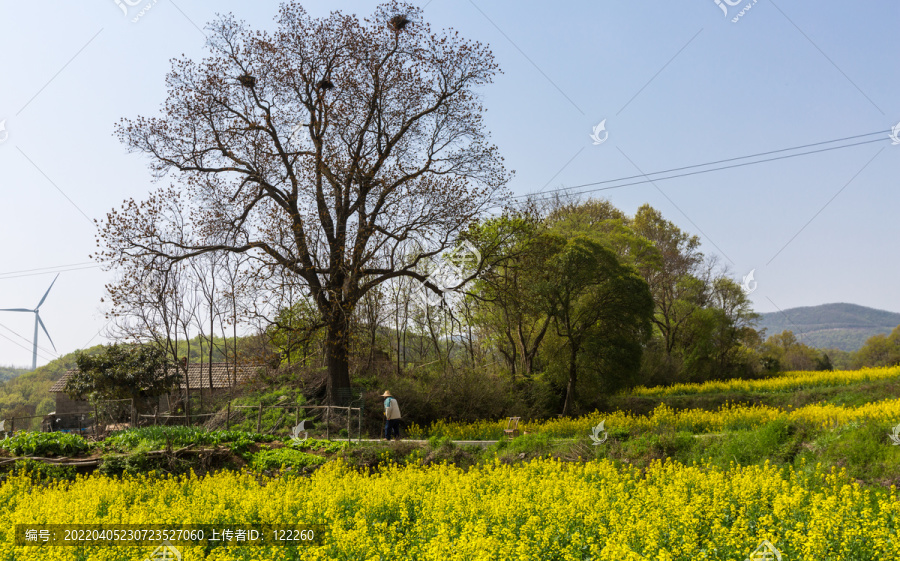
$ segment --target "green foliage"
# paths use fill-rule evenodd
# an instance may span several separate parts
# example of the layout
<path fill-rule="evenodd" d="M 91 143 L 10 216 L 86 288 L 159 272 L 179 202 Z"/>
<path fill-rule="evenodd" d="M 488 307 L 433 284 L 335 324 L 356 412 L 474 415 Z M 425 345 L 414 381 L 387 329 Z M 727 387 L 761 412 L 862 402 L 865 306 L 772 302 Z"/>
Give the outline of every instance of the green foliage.
<path fill-rule="evenodd" d="M 54 395 L 49 392 L 50 387 L 64 375 L 66 371 L 75 368 L 76 353 L 70 353 L 32 371 L 26 372 L 0 384 L 0 417 L 7 418 L 37 415 L 38 406 L 41 402 Z M 103 349 L 102 344 L 83 351 L 87 354 L 97 353 Z"/>
<path fill-rule="evenodd" d="M 718 465 L 727 466 L 731 461 L 743 465 L 760 464 L 767 460 L 781 464 L 792 462 L 800 447 L 805 429 L 798 424 L 783 420 L 776 420 L 754 428 L 729 432 L 723 437 L 706 439 L 697 452 L 697 457 L 712 458 Z"/>
<path fill-rule="evenodd" d="M 274 349 L 282 359 L 283 363 L 309 366 L 315 359 L 315 349 L 319 348 L 324 340 L 324 335 L 319 317 L 319 313 L 314 303 L 310 300 L 302 299 L 291 307 L 282 309 L 277 316 L 273 326 L 268 331 L 268 337 Z"/>
<path fill-rule="evenodd" d="M 250 463 L 252 467 L 258 471 L 288 468 L 301 469 L 307 467 L 319 465 L 327 461 L 325 458 L 290 448 L 278 448 L 280 449 L 262 450 L 253 455 Z"/>
<path fill-rule="evenodd" d="M 281 382 L 275 382 L 272 386 L 242 396 L 234 400 L 233 405 L 248 406 L 256 406 L 260 405 L 264 406 L 261 422 L 261 430 L 267 431 L 275 429 L 277 424 L 277 432 L 283 435 L 289 432 L 294 423 L 296 411 L 289 406 L 307 404 L 306 399 L 294 385 L 293 379 L 291 383 Z M 255 409 L 237 409 L 233 408 L 231 425 L 235 430 L 248 431 L 256 431 L 258 416 Z M 285 406 L 285 408 L 266 408 L 275 405 Z M 300 411 L 300 420 L 304 419 L 304 410 Z"/>
<path fill-rule="evenodd" d="M 76 471 L 74 467 L 49 464 L 39 461 L 27 459 L 17 460 L 9 471 L 9 475 L 14 476 L 28 476 L 35 482 L 46 482 L 63 480 L 72 481 L 76 479 Z"/>
<path fill-rule="evenodd" d="M 854 361 L 857 367 L 865 367 L 892 366 L 900 364 L 900 326 L 897 326 L 889 335 L 877 334 L 869 338 L 856 354 Z"/>
<path fill-rule="evenodd" d="M 892 432 L 891 423 L 870 422 L 865 424 L 859 423 L 852 423 L 834 430 L 819 432 L 801 452 L 801 457 L 811 464 L 822 462 L 847 468 L 850 476 L 861 480 L 897 484 L 897 475 L 900 471 L 900 455 L 896 454 L 896 449 L 889 445 L 888 435 Z"/>
<path fill-rule="evenodd" d="M 210 362 L 209 349 L 209 334 L 204 335 L 198 335 L 192 339 L 188 340 L 179 340 L 176 349 L 178 357 L 187 357 L 189 363 L 193 364 Z M 234 338 L 213 337 L 213 349 L 212 362 L 229 362 L 233 360 L 235 346 L 235 342 Z M 238 354 L 240 354 L 242 346 L 246 346 L 247 338 L 238 338 L 237 342 L 238 350 Z"/>
<path fill-rule="evenodd" d="M 0 382 L 10 380 L 22 374 L 26 373 L 31 370 L 27 368 L 19 368 L 11 366 L 0 366 Z"/>
<path fill-rule="evenodd" d="M 27 431 L 22 431 L 9 438 L 0 441 L 0 446 L 14 455 L 45 456 L 64 456 L 75 455 L 86 452 L 90 449 L 90 444 L 79 435 L 59 432 L 51 432 L 47 433 Z"/>
<path fill-rule="evenodd" d="M 142 398 L 162 395 L 178 387 L 181 380 L 181 375 L 176 367 L 168 363 L 164 351 L 157 346 L 149 345 L 130 346 L 114 344 L 95 354 L 78 354 L 76 360 L 78 371 L 67 382 L 65 392 L 74 399 L 108 400 L 133 398 L 142 402 Z"/>
<path fill-rule="evenodd" d="M 832 370 L 833 366 L 827 355 L 798 341 L 796 337 L 792 331 L 786 331 L 770 336 L 761 347 L 761 362 L 769 371 L 799 371 Z"/>
<path fill-rule="evenodd" d="M 327 440 L 322 440 L 313 438 L 309 438 L 299 442 L 295 442 L 291 440 L 287 440 L 284 442 L 285 446 L 298 450 L 312 450 L 325 453 L 335 453 L 347 447 L 347 442 L 334 442 Z"/>
<path fill-rule="evenodd" d="M 154 461 L 146 456 L 142 451 L 125 455 L 104 455 L 98 468 L 98 473 L 108 476 L 131 475 L 145 475 L 149 472 L 155 471 L 161 460 Z"/>
<path fill-rule="evenodd" d="M 593 387 L 595 391 L 612 391 L 626 384 L 635 377 L 639 367 L 643 344 L 649 336 L 653 302 L 647 283 L 629 266 L 622 264 L 613 252 L 589 237 L 581 236 L 568 239 L 557 237 L 549 243 L 558 248 L 543 266 L 538 291 L 546 305 L 546 314 L 553 319 L 556 334 L 565 341 L 567 349 L 566 396 L 563 413 L 574 411 L 578 379 L 578 364 L 580 356 L 589 355 L 587 362 L 598 375 Z"/>
<path fill-rule="evenodd" d="M 450 437 L 431 436 L 428 440 L 428 448 L 432 450 L 440 450 L 449 451 L 456 447 L 455 445 Z"/>
<path fill-rule="evenodd" d="M 521 435 L 515 438 L 511 439 L 504 438 L 498 441 L 493 447 L 496 451 L 501 451 L 505 452 L 507 456 L 514 456 L 522 454 L 533 456 L 537 456 L 544 455 L 550 451 L 552 447 L 552 440 L 548 434 L 532 434 L 528 435 Z"/>
<path fill-rule="evenodd" d="M 270 442 L 275 440 L 275 436 L 236 430 L 225 430 L 208 431 L 201 427 L 185 426 L 150 426 L 127 429 L 117 432 L 104 440 L 103 444 L 106 449 L 130 450 L 139 449 L 150 451 L 170 447 L 182 447 L 190 445 L 207 446 L 213 446 L 228 443 L 245 444 L 260 442 Z"/>

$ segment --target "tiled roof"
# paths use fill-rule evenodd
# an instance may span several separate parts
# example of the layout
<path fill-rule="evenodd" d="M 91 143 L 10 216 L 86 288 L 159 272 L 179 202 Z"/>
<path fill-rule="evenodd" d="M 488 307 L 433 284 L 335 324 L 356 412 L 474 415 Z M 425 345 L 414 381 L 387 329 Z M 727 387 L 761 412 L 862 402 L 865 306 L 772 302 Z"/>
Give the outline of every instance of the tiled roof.
<path fill-rule="evenodd" d="M 187 379 L 191 389 L 203 388 L 205 389 L 210 387 L 209 379 L 210 367 L 212 368 L 212 388 L 226 388 L 232 386 L 231 381 L 233 377 L 234 365 L 230 363 L 209 363 L 201 364 L 188 364 L 188 372 Z M 236 372 L 236 381 L 240 383 L 253 377 L 261 367 L 253 365 L 244 365 L 238 364 Z M 67 382 L 77 370 L 69 370 L 58 380 L 53 385 L 49 391 L 56 393 L 62 393 Z M 181 383 L 182 390 L 186 387 L 185 379 Z"/>

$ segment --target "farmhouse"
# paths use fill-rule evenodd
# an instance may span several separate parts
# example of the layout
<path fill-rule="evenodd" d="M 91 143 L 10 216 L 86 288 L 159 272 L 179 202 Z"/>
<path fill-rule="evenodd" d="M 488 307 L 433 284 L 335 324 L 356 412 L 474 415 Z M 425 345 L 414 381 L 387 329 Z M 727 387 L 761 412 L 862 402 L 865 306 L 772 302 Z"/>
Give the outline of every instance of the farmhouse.
<path fill-rule="evenodd" d="M 189 388 L 192 393 L 202 389 L 204 397 L 213 396 L 225 392 L 230 388 L 248 380 L 257 374 L 261 367 L 257 365 L 239 364 L 235 367 L 234 363 L 196 363 L 187 365 L 187 376 L 181 381 L 180 392 L 175 392 L 171 395 L 160 396 L 157 404 L 155 399 L 149 404 L 150 408 L 158 409 L 159 413 L 165 413 L 170 411 L 170 407 L 180 400 L 179 393 L 184 394 Z M 77 370 L 69 370 L 60 379 L 53 384 L 49 391 L 55 395 L 56 410 L 55 415 L 60 417 L 87 414 L 93 414 L 93 407 L 87 400 L 73 400 L 64 391 L 65 385 Z"/>

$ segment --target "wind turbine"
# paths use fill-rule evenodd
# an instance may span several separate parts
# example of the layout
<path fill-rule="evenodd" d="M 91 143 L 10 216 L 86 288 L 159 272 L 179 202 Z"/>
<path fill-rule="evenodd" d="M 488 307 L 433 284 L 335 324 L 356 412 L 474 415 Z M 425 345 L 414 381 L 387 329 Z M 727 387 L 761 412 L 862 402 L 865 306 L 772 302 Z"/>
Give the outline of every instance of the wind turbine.
<path fill-rule="evenodd" d="M 35 314 L 35 321 L 33 345 L 33 359 L 32 370 L 36 369 L 37 354 L 38 346 L 38 324 L 41 327 L 53 346 L 54 352 L 56 350 L 51 338 L 39 315 L 39 309 L 46 299 L 55 282 L 58 279 L 59 273 L 41 299 L 36 308 L 32 310 L 28 309 L 0 309 L 0 311 L 19 312 L 29 312 Z"/>

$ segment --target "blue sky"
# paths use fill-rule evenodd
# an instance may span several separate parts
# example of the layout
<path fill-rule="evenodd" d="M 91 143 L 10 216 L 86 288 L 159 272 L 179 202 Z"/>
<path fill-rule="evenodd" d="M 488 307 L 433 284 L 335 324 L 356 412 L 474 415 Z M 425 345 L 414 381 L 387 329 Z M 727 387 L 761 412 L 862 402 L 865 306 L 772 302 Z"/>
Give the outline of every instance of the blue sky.
<path fill-rule="evenodd" d="M 540 2 L 433 0 L 419 3 L 434 29 L 454 28 L 464 36 L 490 45 L 503 72 L 483 93 L 489 131 L 516 177 L 510 187 L 521 195 L 881 131 L 878 142 L 823 153 L 598 192 L 630 215 L 646 201 L 684 229 L 701 236 L 705 253 L 717 254 L 738 281 L 752 269 L 758 288 L 750 295 L 758 312 L 835 302 L 849 302 L 900 312 L 897 258 L 900 146 L 893 146 L 887 132 L 900 121 L 900 77 L 896 57 L 900 3 L 884 0 L 859 3 L 760 0 L 734 23 L 740 8 L 731 6 L 727 17 L 714 0 L 683 2 Z M 155 114 L 165 97 L 164 78 L 172 56 L 204 56 L 203 26 L 218 13 L 231 12 L 258 28 L 272 28 L 278 1 L 158 0 L 135 24 L 136 6 L 126 16 L 113 0 L 74 3 L 0 1 L 0 123 L 0 240 L 0 308 L 35 306 L 54 277 L 52 266 L 88 267 L 96 236 L 91 222 L 128 197 L 140 198 L 153 187 L 142 156 L 128 154 L 111 134 L 118 118 Z M 63 271 L 40 313 L 56 344 L 57 354 L 41 334 L 39 362 L 104 340 L 101 298 L 111 274 L 95 268 Z M 33 316 L 0 312 L 0 364 L 30 365 Z M 364 1 L 305 2 L 304 6 L 316 17 L 334 9 L 366 16 L 378 3 Z M 589 135 L 604 118 L 609 139 L 595 146 Z"/>

